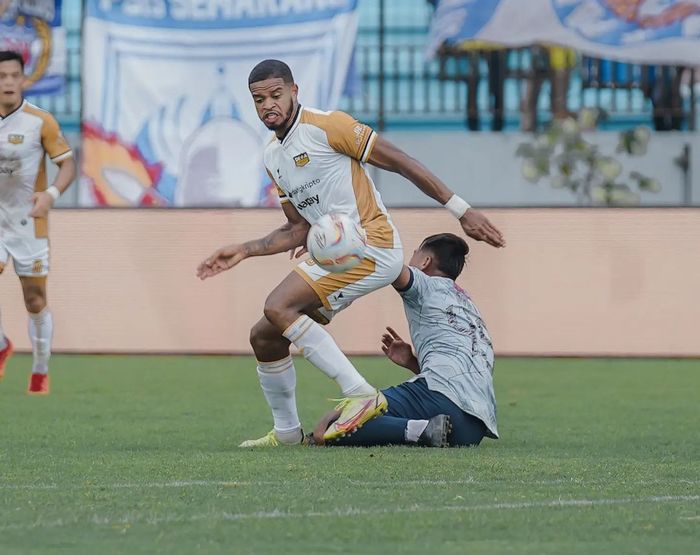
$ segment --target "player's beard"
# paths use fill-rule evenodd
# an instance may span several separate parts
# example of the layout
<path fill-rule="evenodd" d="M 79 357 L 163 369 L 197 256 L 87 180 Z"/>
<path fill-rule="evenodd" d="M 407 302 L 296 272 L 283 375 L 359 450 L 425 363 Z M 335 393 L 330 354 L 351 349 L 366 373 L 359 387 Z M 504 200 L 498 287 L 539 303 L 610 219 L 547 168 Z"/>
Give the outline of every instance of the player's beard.
<path fill-rule="evenodd" d="M 283 121 L 279 124 L 275 124 L 269 125 L 265 124 L 268 129 L 272 131 L 285 130 L 292 124 L 292 120 L 295 114 L 295 109 L 294 102 L 290 100 L 290 106 L 286 114 L 283 115 Z"/>

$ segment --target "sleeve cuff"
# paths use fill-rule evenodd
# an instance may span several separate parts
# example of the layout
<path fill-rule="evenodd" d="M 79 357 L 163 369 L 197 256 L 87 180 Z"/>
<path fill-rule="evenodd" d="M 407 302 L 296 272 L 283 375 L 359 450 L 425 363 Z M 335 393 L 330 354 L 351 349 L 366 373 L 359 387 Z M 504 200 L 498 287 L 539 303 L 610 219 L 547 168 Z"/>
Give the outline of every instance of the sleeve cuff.
<path fill-rule="evenodd" d="M 372 131 L 363 150 L 360 160 L 362 163 L 366 163 L 370 156 L 377 138 L 377 133 L 374 131 Z"/>
<path fill-rule="evenodd" d="M 414 275 L 413 271 L 409 266 L 409 280 L 406 286 L 402 288 L 397 288 L 396 290 L 400 295 L 409 291 L 413 285 L 414 281 Z"/>
<path fill-rule="evenodd" d="M 68 158 L 73 157 L 73 154 L 72 150 L 68 150 L 68 151 L 57 156 L 53 157 L 50 158 L 52 162 L 56 163 L 64 160 Z"/>

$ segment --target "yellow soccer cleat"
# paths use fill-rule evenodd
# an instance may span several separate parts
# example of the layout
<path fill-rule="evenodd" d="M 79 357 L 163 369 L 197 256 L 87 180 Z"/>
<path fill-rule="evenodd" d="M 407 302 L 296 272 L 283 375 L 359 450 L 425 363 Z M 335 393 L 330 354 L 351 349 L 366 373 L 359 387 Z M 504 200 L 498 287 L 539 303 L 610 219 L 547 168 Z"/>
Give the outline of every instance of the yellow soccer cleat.
<path fill-rule="evenodd" d="M 341 413 L 337 420 L 331 424 L 323 435 L 324 441 L 330 441 L 337 439 L 355 431 L 370 420 L 386 412 L 388 408 L 388 403 L 386 398 L 382 392 L 377 390 L 374 394 L 362 396 L 345 398 L 336 406 L 336 410 L 341 410 Z"/>
<path fill-rule="evenodd" d="M 281 442 L 277 437 L 273 430 L 261 438 L 243 441 L 239 446 L 241 448 L 261 448 L 300 445 L 308 445 L 309 441 L 301 430 L 301 438 L 299 442 L 293 443 L 289 443 Z"/>
<path fill-rule="evenodd" d="M 242 442 L 239 447 L 243 448 L 268 447 L 277 447 L 281 445 L 275 434 L 273 430 L 261 438 L 248 440 Z"/>

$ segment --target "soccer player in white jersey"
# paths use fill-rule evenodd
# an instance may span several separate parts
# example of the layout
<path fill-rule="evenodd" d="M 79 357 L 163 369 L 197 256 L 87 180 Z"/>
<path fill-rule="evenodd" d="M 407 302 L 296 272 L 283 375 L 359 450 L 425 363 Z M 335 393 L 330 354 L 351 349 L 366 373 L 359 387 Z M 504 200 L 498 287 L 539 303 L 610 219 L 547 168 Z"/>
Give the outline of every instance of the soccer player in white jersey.
<path fill-rule="evenodd" d="M 11 260 L 21 283 L 26 308 L 29 314 L 29 334 L 33 351 L 33 365 L 28 390 L 29 394 L 47 394 L 49 390 L 48 370 L 53 330 L 52 316 L 47 306 L 46 284 L 49 267 L 48 214 L 58 196 L 69 186 L 77 172 L 71 149 L 64 138 L 54 117 L 23 99 L 24 65 L 22 55 L 11 51 L 0 51 L 0 274 Z M 4 368 L 13 348 L 12 343 L 5 335 L 0 320 L 0 379 L 4 374 Z M 52 185 L 47 188 L 45 158 L 47 154 L 60 168 Z"/>
<path fill-rule="evenodd" d="M 353 431 L 386 410 L 387 402 L 383 394 L 364 379 L 321 325 L 358 298 L 394 282 L 403 268 L 403 253 L 398 234 L 365 167 L 366 163 L 401 174 L 429 196 L 444 205 L 456 216 L 467 235 L 497 247 L 504 246 L 503 236 L 484 215 L 470 207 L 421 164 L 345 113 L 321 111 L 301 106 L 297 100 L 298 88 L 287 65 L 279 60 L 265 60 L 257 65 L 249 74 L 249 86 L 259 118 L 275 135 L 264 151 L 264 163 L 277 188 L 287 222 L 264 238 L 220 248 L 198 266 L 199 279 L 206 279 L 233 267 L 248 257 L 278 254 L 303 246 L 310 226 L 324 214 L 342 212 L 354 218 L 366 232 L 368 245 L 366 258 L 357 267 L 342 273 L 330 273 L 305 260 L 279 284 L 266 299 L 263 318 L 251 330 L 251 343 L 258 362 L 257 371 L 264 394 L 272 412 L 275 428 L 263 438 L 242 442 L 243 447 L 268 446 L 299 443 L 304 440 L 295 400 L 296 375 L 289 348 L 292 342 L 307 359 L 338 384 L 345 398 L 340 405 L 341 414 L 326 434 L 327 439 L 337 438 Z"/>

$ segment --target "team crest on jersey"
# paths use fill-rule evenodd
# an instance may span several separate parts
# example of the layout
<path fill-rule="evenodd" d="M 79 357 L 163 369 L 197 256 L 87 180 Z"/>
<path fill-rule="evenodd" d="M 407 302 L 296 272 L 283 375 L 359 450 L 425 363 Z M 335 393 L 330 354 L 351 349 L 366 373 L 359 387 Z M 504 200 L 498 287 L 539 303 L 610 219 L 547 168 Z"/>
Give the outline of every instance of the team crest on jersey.
<path fill-rule="evenodd" d="M 310 161 L 310 159 L 307 153 L 305 152 L 304 152 L 295 156 L 294 157 L 294 161 L 296 166 L 299 167 L 303 167 L 307 165 Z"/>
<path fill-rule="evenodd" d="M 8 142 L 15 145 L 22 144 L 24 141 L 24 135 L 18 134 L 9 134 L 8 137 Z"/>

